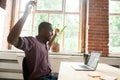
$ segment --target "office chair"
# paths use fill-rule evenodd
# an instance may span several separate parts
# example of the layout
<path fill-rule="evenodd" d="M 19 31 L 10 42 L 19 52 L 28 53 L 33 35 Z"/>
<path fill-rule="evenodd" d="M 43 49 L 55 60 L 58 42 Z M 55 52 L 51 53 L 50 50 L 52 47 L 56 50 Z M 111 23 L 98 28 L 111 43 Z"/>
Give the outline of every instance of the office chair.
<path fill-rule="evenodd" d="M 30 74 L 28 68 L 26 57 L 24 57 L 23 60 L 22 66 L 23 72 L 23 76 L 24 80 L 28 80 L 29 74 Z"/>

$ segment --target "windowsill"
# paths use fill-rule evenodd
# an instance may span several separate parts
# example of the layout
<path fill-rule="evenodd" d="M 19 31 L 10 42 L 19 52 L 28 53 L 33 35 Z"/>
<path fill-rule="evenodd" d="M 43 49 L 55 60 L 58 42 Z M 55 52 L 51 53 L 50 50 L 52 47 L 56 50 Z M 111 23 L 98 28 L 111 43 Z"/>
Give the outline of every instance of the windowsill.
<path fill-rule="evenodd" d="M 110 57 L 120 58 L 120 54 L 109 54 L 109 58 Z"/>
<path fill-rule="evenodd" d="M 71 56 L 76 56 L 83 55 L 83 53 L 75 51 L 66 51 L 54 52 L 49 51 L 49 54 L 52 55 L 64 55 L 68 56 L 66 55 Z"/>
<path fill-rule="evenodd" d="M 82 56 L 83 54 L 83 53 L 72 51 L 73 52 L 69 51 L 66 51 L 54 52 L 49 51 L 49 54 L 52 55 L 59 55 L 72 56 Z M 8 53 L 13 53 L 22 55 L 24 55 L 19 53 L 25 53 L 21 50 L 0 50 L 0 52 L 8 52 L 6 53 L 10 52 Z M 109 56 L 107 57 L 114 58 L 120 58 L 120 54 L 109 54 Z"/>
<path fill-rule="evenodd" d="M 19 50 L 0 50 L 0 52 L 5 52 L 16 53 L 23 53 L 25 51 Z"/>

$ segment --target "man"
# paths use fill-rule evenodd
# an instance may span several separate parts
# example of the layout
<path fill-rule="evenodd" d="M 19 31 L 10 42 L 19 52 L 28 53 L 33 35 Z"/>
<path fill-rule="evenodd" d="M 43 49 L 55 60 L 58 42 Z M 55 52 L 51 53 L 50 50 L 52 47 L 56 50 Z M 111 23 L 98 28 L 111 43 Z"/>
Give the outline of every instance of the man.
<path fill-rule="evenodd" d="M 30 1 L 26 6 L 26 7 L 25 11 L 23 15 L 14 26 L 10 32 L 8 36 L 8 42 L 13 45 L 19 49 L 23 50 L 25 52 L 26 60 L 28 68 L 29 76 L 28 75 L 28 80 L 56 80 L 58 79 L 56 78 L 53 79 L 53 76 L 50 74 L 51 72 L 50 64 L 48 55 L 48 51 L 50 47 L 48 47 L 52 45 L 52 43 L 57 35 L 59 31 L 58 29 L 55 30 L 55 34 L 53 35 L 52 25 L 50 23 L 46 22 L 42 22 L 39 26 L 38 31 L 38 35 L 35 37 L 20 37 L 20 34 L 24 24 L 27 18 L 27 17 L 31 10 L 31 4 L 33 7 L 36 3 L 34 1 Z"/>

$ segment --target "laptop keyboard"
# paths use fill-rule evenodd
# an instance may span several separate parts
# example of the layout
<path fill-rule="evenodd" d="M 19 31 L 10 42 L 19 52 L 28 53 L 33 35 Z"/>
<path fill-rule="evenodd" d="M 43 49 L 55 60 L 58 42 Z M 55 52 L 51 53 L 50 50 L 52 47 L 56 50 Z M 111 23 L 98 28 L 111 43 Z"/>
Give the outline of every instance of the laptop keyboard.
<path fill-rule="evenodd" d="M 83 65 L 80 67 L 87 69 L 92 69 L 88 67 L 84 65 Z"/>

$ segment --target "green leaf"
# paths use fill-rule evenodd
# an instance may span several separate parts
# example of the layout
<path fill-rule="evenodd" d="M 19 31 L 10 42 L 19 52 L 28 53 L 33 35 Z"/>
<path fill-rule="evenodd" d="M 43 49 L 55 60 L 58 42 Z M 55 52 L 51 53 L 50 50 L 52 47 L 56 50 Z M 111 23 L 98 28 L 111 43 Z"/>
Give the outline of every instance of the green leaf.
<path fill-rule="evenodd" d="M 56 43 L 58 43 L 58 41 L 64 31 L 67 26 L 64 26 L 58 34 L 54 41 Z"/>

